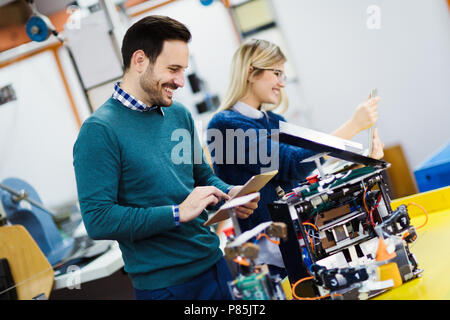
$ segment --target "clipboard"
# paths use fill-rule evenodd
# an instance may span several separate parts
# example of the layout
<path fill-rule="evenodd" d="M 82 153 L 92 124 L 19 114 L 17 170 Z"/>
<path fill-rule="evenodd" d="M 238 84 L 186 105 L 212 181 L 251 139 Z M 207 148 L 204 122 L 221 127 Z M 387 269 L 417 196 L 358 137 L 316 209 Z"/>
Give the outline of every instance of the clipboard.
<path fill-rule="evenodd" d="M 240 191 L 232 198 L 223 205 L 213 214 L 209 218 L 203 225 L 208 226 L 221 221 L 228 219 L 230 216 L 229 208 L 230 209 L 234 207 L 240 206 L 254 199 L 254 196 L 248 199 L 244 198 L 245 196 L 256 193 L 266 185 L 278 172 L 278 170 L 272 171 L 253 176 L 248 180 Z M 237 201 L 233 201 L 239 199 L 237 198 L 242 198 L 242 200 L 246 200 L 245 202 Z M 230 206 L 229 202 L 230 204 L 238 203 L 238 205 Z"/>
<path fill-rule="evenodd" d="M 336 140 L 334 136 L 323 133 L 313 130 L 301 127 L 286 122 L 280 121 L 279 131 L 279 135 L 271 137 L 271 138 L 287 144 L 311 150 L 318 153 L 327 153 L 328 156 L 367 166 L 381 167 L 385 167 L 389 164 L 382 160 L 379 160 L 364 156 L 355 150 L 351 144 L 354 144 L 354 142 L 343 139 Z M 305 136 L 305 132 L 311 132 L 314 134 Z M 342 146 L 338 141 L 345 141 L 345 145 Z M 325 137 L 329 137 L 329 139 L 324 139 Z"/>

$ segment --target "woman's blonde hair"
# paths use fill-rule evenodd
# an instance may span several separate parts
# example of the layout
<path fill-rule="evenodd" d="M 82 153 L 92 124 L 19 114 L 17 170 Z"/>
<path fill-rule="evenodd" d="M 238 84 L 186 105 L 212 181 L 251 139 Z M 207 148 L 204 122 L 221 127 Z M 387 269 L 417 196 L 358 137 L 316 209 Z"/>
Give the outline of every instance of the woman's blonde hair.
<path fill-rule="evenodd" d="M 264 71 L 257 68 L 268 68 L 274 65 L 285 63 L 287 59 L 279 47 L 271 42 L 264 40 L 252 39 L 241 44 L 233 56 L 231 65 L 230 80 L 227 91 L 217 112 L 229 109 L 241 99 L 247 91 L 249 82 L 248 81 L 250 67 L 254 67 L 251 76 L 255 76 Z M 280 91 L 280 98 L 278 104 L 263 104 L 261 109 L 268 111 L 273 110 L 281 106 L 279 113 L 285 112 L 288 106 L 287 96 L 283 87 Z"/>

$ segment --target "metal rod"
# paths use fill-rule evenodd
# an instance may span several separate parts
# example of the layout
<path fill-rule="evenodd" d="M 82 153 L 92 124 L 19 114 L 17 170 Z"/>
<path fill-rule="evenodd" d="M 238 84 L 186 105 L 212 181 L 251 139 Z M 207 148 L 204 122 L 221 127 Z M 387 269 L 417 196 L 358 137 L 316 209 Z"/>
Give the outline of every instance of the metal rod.
<path fill-rule="evenodd" d="M 232 213 L 231 216 L 234 229 L 235 237 L 236 239 L 241 233 L 241 231 L 237 216 L 235 211 L 233 207 L 231 210 Z"/>
<path fill-rule="evenodd" d="M 13 189 L 5 185 L 0 183 L 0 187 L 8 192 L 13 195 L 13 201 L 17 203 L 18 202 L 22 200 L 26 201 L 32 205 L 42 210 L 48 214 L 53 217 L 53 213 L 50 212 L 50 211 L 34 200 L 29 198 L 28 193 L 27 194 L 24 190 L 18 191 Z"/>
<path fill-rule="evenodd" d="M 324 178 L 325 176 L 322 166 L 320 162 L 320 159 L 317 158 L 314 160 L 319 172 L 320 178 Z"/>

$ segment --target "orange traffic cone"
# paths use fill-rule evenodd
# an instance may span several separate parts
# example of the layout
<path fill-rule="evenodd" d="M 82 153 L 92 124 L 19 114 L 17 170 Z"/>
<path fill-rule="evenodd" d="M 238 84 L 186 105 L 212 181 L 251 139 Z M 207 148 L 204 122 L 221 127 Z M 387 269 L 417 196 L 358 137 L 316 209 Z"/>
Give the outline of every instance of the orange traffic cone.
<path fill-rule="evenodd" d="M 379 241 L 377 250 L 376 255 L 376 261 L 382 261 L 389 260 L 396 257 L 396 255 L 395 251 L 390 254 L 389 254 L 387 250 L 387 246 L 382 237 L 379 237 Z"/>
<path fill-rule="evenodd" d="M 398 267 L 397 263 L 393 262 L 379 266 L 377 269 L 377 274 L 380 281 L 383 281 L 391 279 L 393 280 L 393 287 L 398 287 L 403 283 Z M 386 244 L 382 238 L 383 237 L 379 237 L 379 244 L 377 250 L 376 257 L 376 261 L 387 261 L 396 257 L 395 251 L 390 254 L 388 253 Z"/>

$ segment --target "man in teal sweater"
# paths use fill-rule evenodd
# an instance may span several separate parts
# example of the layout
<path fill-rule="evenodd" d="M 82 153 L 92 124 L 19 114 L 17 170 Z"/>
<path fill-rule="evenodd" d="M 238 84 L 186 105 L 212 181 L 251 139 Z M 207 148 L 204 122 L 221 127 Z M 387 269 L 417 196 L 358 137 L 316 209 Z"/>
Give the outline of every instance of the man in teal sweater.
<path fill-rule="evenodd" d="M 125 70 L 122 81 L 115 84 L 113 95 L 84 122 L 74 147 L 74 164 L 79 200 L 83 219 L 88 235 L 94 239 L 111 239 L 118 240 L 125 264 L 125 270 L 131 278 L 137 299 L 230 299 L 227 283 L 231 278 L 219 246 L 219 240 L 216 234 L 202 224 L 207 220 L 206 207 L 216 205 L 237 193 L 242 186 L 230 186 L 215 176 L 204 158 L 191 114 L 183 105 L 172 101 L 173 90 L 184 86 L 184 71 L 188 65 L 189 54 L 187 45 L 191 37 L 189 30 L 182 24 L 168 17 L 149 16 L 132 25 L 125 35 L 122 45 L 122 54 Z M 239 218 L 247 218 L 257 207 L 258 199 L 236 209 Z M 180 143 L 190 148 L 179 148 Z M 190 140 L 180 142 L 180 137 Z M 180 130 L 188 135 L 179 135 Z"/>

